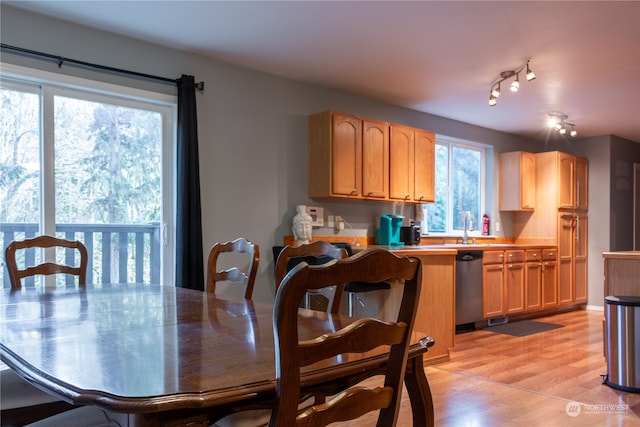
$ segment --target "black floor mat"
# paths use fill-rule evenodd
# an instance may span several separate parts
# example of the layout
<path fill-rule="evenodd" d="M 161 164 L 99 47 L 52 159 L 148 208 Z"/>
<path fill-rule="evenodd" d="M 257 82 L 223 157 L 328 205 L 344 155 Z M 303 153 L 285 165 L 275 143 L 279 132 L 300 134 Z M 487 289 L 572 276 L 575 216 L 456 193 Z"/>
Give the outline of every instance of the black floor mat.
<path fill-rule="evenodd" d="M 536 333 L 543 332 L 563 327 L 563 325 L 527 320 L 523 320 L 510 323 L 488 327 L 485 330 L 487 331 L 519 337 L 531 335 Z"/>

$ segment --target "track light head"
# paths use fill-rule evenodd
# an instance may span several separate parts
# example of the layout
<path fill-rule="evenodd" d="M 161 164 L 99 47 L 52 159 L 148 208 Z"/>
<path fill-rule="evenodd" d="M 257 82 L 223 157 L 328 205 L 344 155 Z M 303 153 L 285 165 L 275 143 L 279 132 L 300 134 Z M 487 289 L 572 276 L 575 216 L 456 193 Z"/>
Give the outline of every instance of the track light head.
<path fill-rule="evenodd" d="M 489 99 L 489 106 L 495 106 L 497 102 L 497 98 L 492 94 Z"/>
<path fill-rule="evenodd" d="M 500 82 L 498 82 L 496 86 L 495 84 L 491 92 L 491 94 L 493 97 L 498 98 L 500 94 Z"/>
<path fill-rule="evenodd" d="M 526 68 L 526 77 L 527 81 L 531 81 L 535 79 L 536 78 L 535 74 L 531 70 L 529 66 L 529 61 L 527 61 Z"/>
<path fill-rule="evenodd" d="M 516 75 L 516 79 L 512 82 L 510 88 L 512 92 L 517 92 L 519 89 L 520 84 L 519 83 L 519 77 L 520 76 Z"/>

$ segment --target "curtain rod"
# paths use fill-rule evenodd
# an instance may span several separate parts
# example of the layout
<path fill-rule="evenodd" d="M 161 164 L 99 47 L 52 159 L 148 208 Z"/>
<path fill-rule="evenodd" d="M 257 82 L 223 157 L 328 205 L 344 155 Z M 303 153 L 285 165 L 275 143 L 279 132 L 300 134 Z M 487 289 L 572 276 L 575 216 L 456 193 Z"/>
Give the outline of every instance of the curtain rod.
<path fill-rule="evenodd" d="M 2 43 L 0 46 L 3 50 L 9 50 L 29 55 L 42 57 L 56 60 L 59 68 L 66 62 L 86 67 L 94 68 L 107 71 L 131 75 L 142 78 L 156 80 L 168 83 L 177 84 L 178 79 L 173 79 L 147 74 L 96 64 L 86 62 L 55 55 L 45 53 L 31 50 L 9 45 Z M 200 91 L 204 90 L 204 82 L 195 82 L 195 88 Z"/>

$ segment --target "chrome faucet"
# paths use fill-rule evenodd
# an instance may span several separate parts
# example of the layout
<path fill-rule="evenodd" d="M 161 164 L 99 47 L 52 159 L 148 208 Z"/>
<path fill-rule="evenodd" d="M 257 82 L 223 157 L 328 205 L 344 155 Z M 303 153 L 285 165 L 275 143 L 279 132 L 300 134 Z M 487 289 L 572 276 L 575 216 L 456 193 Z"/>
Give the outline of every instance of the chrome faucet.
<path fill-rule="evenodd" d="M 467 211 L 465 215 L 464 222 L 464 227 L 462 239 L 462 243 L 464 244 L 468 244 L 468 231 L 473 231 L 474 229 L 470 211 Z"/>

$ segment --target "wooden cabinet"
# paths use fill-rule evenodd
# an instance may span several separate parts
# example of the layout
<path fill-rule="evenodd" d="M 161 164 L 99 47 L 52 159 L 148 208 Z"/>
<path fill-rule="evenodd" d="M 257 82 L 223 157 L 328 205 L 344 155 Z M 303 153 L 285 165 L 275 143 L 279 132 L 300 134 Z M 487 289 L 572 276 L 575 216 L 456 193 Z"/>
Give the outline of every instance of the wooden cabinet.
<path fill-rule="evenodd" d="M 558 294 L 557 269 L 556 265 L 557 253 L 557 249 L 544 249 L 542 252 L 542 309 L 552 309 L 558 306 Z"/>
<path fill-rule="evenodd" d="M 504 316 L 506 313 L 506 295 L 504 281 L 504 251 L 485 251 L 483 255 L 483 318 L 487 319 Z"/>
<path fill-rule="evenodd" d="M 536 159 L 533 153 L 521 151 L 516 152 L 502 153 L 499 156 L 499 209 L 502 211 L 529 211 L 533 210 L 535 206 L 536 190 L 535 184 L 536 174 L 535 169 Z"/>
<path fill-rule="evenodd" d="M 389 127 L 387 123 L 361 119 L 354 116 L 342 113 L 329 111 L 309 116 L 309 172 L 308 191 L 310 197 L 364 198 L 385 199 L 387 194 L 388 178 L 388 153 Z"/>
<path fill-rule="evenodd" d="M 524 260 L 524 250 L 509 250 L 505 252 L 505 262 L 504 275 L 506 298 L 506 315 L 520 313 L 525 311 L 525 293 Z"/>
<path fill-rule="evenodd" d="M 390 132 L 390 153 L 389 157 L 390 161 L 389 166 L 390 170 L 389 175 L 390 182 L 389 189 L 389 198 L 395 200 L 409 201 L 413 198 L 414 186 L 413 178 L 414 174 L 414 160 L 413 156 L 414 150 L 414 129 L 403 126 L 393 125 Z"/>
<path fill-rule="evenodd" d="M 362 194 L 365 198 L 376 199 L 386 199 L 388 194 L 389 176 L 389 127 L 388 123 L 375 121 L 364 119 L 362 123 L 363 128 L 362 139 Z"/>
<path fill-rule="evenodd" d="M 526 311 L 536 311 L 542 309 L 542 282 L 543 278 L 542 271 L 542 249 L 529 249 L 525 251 L 525 281 Z"/>
<path fill-rule="evenodd" d="M 407 202 L 433 202 L 435 198 L 435 134 L 428 131 L 372 120 L 334 111 L 327 111 L 309 116 L 308 161 L 308 197 L 327 198 L 345 198 L 371 200 L 401 200 Z"/>
<path fill-rule="evenodd" d="M 558 258 L 558 273 L 559 305 L 582 303 L 586 302 L 587 298 L 587 214 L 580 214 L 565 212 L 560 214 L 559 225 Z"/>
<path fill-rule="evenodd" d="M 550 293 L 545 294 L 550 299 L 543 302 L 543 307 L 552 307 L 556 304 L 561 305 L 572 305 L 585 303 L 587 299 L 588 278 L 587 273 L 587 252 L 588 160 L 584 158 L 561 152 L 551 152 L 536 153 L 536 206 L 533 212 L 514 212 L 514 235 L 516 244 L 533 244 L 558 245 L 557 258 L 553 265 L 543 266 L 543 270 L 556 270 L 557 301 L 553 301 Z M 545 271 L 544 276 L 548 278 L 551 274 Z"/>
<path fill-rule="evenodd" d="M 414 141 L 415 145 L 414 152 L 414 189 L 413 200 L 419 203 L 435 201 L 435 133 L 415 128 L 414 133 Z"/>
<path fill-rule="evenodd" d="M 392 125 L 390 133 L 389 176 L 389 198 L 393 200 L 401 200 L 407 202 L 433 202 L 435 198 L 435 177 L 434 173 L 435 137 L 434 133 L 404 126 Z"/>
<path fill-rule="evenodd" d="M 560 176 L 558 206 L 560 208 L 587 210 L 588 206 L 588 160 L 583 158 L 564 153 L 558 153 L 560 170 L 558 175 Z"/>

